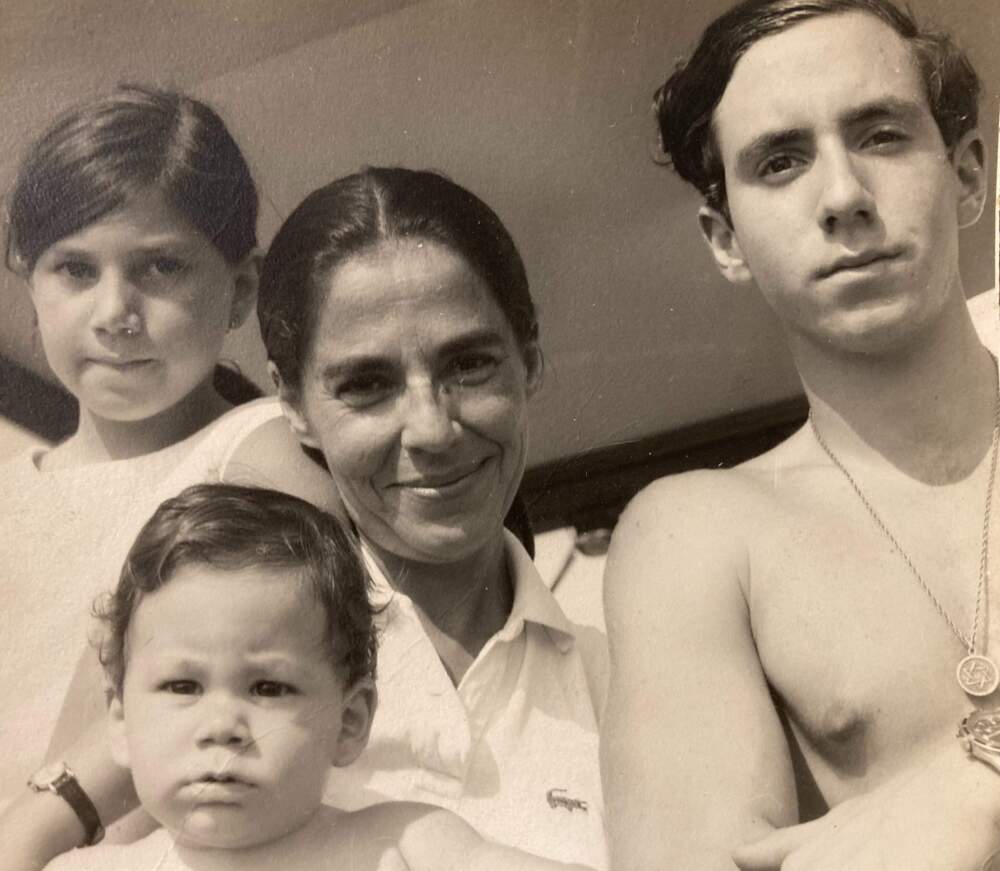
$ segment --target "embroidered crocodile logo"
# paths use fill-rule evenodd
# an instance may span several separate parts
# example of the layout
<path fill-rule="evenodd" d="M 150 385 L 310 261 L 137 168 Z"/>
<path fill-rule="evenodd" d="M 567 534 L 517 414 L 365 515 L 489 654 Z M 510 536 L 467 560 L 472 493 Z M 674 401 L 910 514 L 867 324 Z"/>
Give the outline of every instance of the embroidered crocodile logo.
<path fill-rule="evenodd" d="M 551 808 L 563 807 L 572 813 L 575 810 L 579 809 L 586 813 L 588 809 L 587 802 L 581 799 L 573 798 L 566 795 L 567 790 L 560 788 L 552 788 L 547 791 L 546 796 L 547 802 Z"/>

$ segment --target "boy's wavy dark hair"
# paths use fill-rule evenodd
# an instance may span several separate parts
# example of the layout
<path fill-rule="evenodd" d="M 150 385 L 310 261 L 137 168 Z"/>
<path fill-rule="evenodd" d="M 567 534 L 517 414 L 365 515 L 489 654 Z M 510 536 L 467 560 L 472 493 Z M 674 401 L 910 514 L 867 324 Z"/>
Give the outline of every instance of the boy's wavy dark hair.
<path fill-rule="evenodd" d="M 304 606 L 319 605 L 326 615 L 325 642 L 332 664 L 346 670 L 348 685 L 364 677 L 374 678 L 376 665 L 376 635 L 369 595 L 370 582 L 357 543 L 336 519 L 297 497 L 267 489 L 221 484 L 198 484 L 161 504 L 143 527 L 128 554 L 116 590 L 97 605 L 96 611 L 107 627 L 99 654 L 114 693 L 121 695 L 128 658 L 127 636 L 132 617 L 143 598 L 164 586 L 181 566 L 202 564 L 226 571 L 252 567 L 297 570 Z"/>
<path fill-rule="evenodd" d="M 662 153 L 678 174 L 701 192 L 707 204 L 731 222 L 727 202 L 724 168 L 713 126 L 714 112 L 726 89 L 738 60 L 758 41 L 813 18 L 859 11 L 872 15 L 892 28 L 912 49 L 921 75 L 930 109 L 949 152 L 966 132 L 977 127 L 980 80 L 966 55 L 947 34 L 921 29 L 912 15 L 887 0 L 744 0 L 710 24 L 688 61 L 682 61 L 655 94 L 654 107 L 658 123 Z"/>

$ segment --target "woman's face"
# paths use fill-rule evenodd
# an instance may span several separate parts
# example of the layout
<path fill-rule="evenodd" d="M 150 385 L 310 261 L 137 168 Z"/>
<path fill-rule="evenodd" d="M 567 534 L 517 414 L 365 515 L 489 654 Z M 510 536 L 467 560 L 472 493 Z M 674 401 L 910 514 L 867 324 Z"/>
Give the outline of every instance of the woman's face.
<path fill-rule="evenodd" d="M 302 387 L 288 415 L 303 442 L 322 450 L 348 513 L 369 542 L 395 556 L 427 562 L 450 562 L 472 555 L 495 540 L 522 476 L 527 452 L 526 401 L 539 382 L 538 349 L 521 350 L 505 317 L 482 280 L 459 255 L 433 242 L 405 240 L 380 245 L 341 264 L 328 278 L 326 298 L 319 304 L 315 333 L 303 368 Z"/>

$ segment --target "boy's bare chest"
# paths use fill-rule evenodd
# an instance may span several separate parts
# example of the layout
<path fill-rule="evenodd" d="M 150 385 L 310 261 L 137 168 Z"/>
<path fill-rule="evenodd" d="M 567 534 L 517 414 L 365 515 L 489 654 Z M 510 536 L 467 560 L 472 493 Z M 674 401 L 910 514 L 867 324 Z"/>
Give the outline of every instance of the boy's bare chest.
<path fill-rule="evenodd" d="M 750 593 L 753 628 L 762 665 L 813 776 L 828 800 L 837 801 L 864 790 L 898 770 L 931 743 L 951 734 L 972 703 L 955 680 L 956 665 L 964 657 L 978 612 L 977 647 L 985 639 L 1000 661 L 1000 515 L 991 516 L 991 559 L 998 581 L 979 590 L 985 494 L 970 481 L 966 487 L 887 489 L 869 498 L 898 548 L 852 490 L 829 485 L 823 493 L 789 490 L 752 544 Z"/>

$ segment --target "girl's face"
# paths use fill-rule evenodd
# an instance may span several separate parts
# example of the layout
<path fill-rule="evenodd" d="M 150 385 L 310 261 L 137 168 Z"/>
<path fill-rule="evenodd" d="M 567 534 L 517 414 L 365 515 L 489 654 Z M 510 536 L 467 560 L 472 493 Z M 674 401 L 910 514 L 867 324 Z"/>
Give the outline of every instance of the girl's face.
<path fill-rule="evenodd" d="M 253 302 L 256 287 L 254 258 L 232 267 L 212 243 L 155 190 L 137 196 L 106 217 L 51 245 L 39 258 L 30 276 L 31 294 L 45 356 L 58 379 L 80 401 L 81 409 L 106 420 L 136 422 L 170 409 L 210 381 L 227 330 L 241 324 Z"/>
<path fill-rule="evenodd" d="M 436 243 L 408 240 L 384 244 L 344 262 L 328 277 L 298 395 L 283 391 L 287 413 L 302 442 L 322 450 L 347 511 L 367 540 L 390 554 L 423 562 L 450 562 L 471 556 L 495 541 L 524 471 L 527 447 L 527 400 L 540 380 L 538 348 L 520 349 L 509 324 L 484 283 L 460 256 Z"/>

